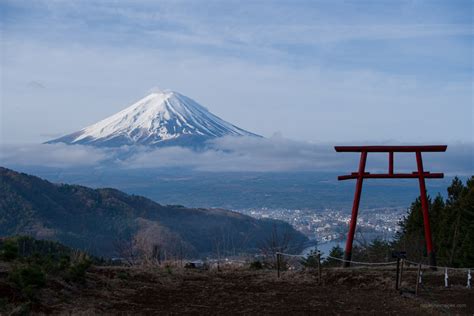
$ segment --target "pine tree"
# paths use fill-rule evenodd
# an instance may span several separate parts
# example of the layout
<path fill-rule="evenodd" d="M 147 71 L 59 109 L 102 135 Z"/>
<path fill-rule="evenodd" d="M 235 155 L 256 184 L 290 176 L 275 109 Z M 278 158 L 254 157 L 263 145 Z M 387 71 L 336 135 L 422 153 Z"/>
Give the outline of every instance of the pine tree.
<path fill-rule="evenodd" d="M 338 260 L 336 259 L 332 259 L 335 258 L 342 259 L 344 254 L 344 252 L 342 248 L 338 245 L 336 246 L 334 246 L 330 251 L 329 256 L 334 258 L 328 258 L 327 258 L 324 263 L 324 265 L 329 266 L 336 266 L 341 264 L 342 263 Z"/>
<path fill-rule="evenodd" d="M 447 190 L 448 196 L 445 202 L 439 193 L 433 201 L 429 200 L 430 224 L 436 253 L 439 265 L 446 265 L 456 267 L 474 267 L 474 176 L 467 180 L 466 185 L 456 176 Z M 409 209 L 407 214 L 400 223 L 401 230 L 396 235 L 393 245 L 394 248 L 407 251 L 408 256 L 415 260 L 420 260 L 423 254 L 426 254 L 423 219 L 421 208 L 420 198 L 414 201 Z"/>

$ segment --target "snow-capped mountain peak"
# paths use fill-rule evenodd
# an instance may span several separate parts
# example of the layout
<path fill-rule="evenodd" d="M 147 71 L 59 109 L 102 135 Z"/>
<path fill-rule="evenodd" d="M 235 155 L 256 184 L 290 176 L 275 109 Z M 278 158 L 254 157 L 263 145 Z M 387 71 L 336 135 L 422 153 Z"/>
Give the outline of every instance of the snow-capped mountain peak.
<path fill-rule="evenodd" d="M 226 136 L 259 136 L 239 128 L 217 117 L 195 101 L 174 91 L 164 90 L 156 90 L 123 110 L 105 119 L 76 132 L 48 142 L 53 143 L 61 142 L 71 144 L 84 144 L 110 146 L 132 145 L 136 144 L 147 145 L 193 145 L 204 142 L 209 139 Z"/>

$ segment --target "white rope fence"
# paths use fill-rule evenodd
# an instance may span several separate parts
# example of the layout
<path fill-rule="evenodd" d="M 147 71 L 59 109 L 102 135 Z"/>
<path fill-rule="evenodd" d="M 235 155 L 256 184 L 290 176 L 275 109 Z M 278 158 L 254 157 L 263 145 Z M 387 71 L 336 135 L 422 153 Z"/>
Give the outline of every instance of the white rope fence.
<path fill-rule="evenodd" d="M 421 267 L 431 268 L 444 270 L 444 277 L 445 287 L 448 288 L 449 286 L 449 276 L 448 271 L 450 270 L 459 271 L 463 271 L 467 272 L 467 278 L 466 287 L 470 289 L 472 288 L 471 281 L 472 280 L 471 271 L 474 268 L 459 268 L 440 266 L 434 266 L 415 262 L 408 260 L 404 260 L 407 262 L 411 264 L 418 265 Z M 423 273 L 422 270 L 420 273 L 419 282 L 421 285 L 422 281 L 422 277 Z"/>
<path fill-rule="evenodd" d="M 331 258 L 331 259 L 343 262 L 347 262 L 355 264 L 364 265 L 392 265 L 397 263 L 397 261 L 385 262 L 363 262 L 350 260 L 346 260 L 341 258 L 334 257 L 329 255 L 324 256 L 327 258 Z M 422 268 L 426 267 L 427 268 L 435 268 L 443 270 L 452 270 L 465 271 L 470 273 L 471 270 L 474 270 L 474 268 L 458 268 L 442 266 L 433 266 L 421 263 L 408 260 L 405 259 L 404 261 L 414 265 L 418 265 L 421 264 Z M 288 257 L 306 258 L 310 256 L 311 255 L 298 255 L 279 252 L 274 253 L 277 254 Z"/>
<path fill-rule="evenodd" d="M 326 257 L 335 260 L 343 262 L 347 262 L 360 265 L 392 265 L 397 263 L 397 261 L 387 262 L 363 262 L 348 260 L 343 259 L 327 255 Z"/>
<path fill-rule="evenodd" d="M 289 257 L 303 258 L 307 258 L 308 256 L 303 255 L 287 254 L 289 253 L 276 252 L 275 254 L 284 256 Z"/>
<path fill-rule="evenodd" d="M 471 282 L 472 278 L 471 274 L 471 270 L 474 270 L 473 268 L 458 268 L 439 266 L 433 266 L 412 261 L 404 259 L 405 262 L 415 265 L 420 267 L 420 269 L 424 267 L 427 268 L 432 268 L 444 270 L 444 275 L 445 287 L 449 287 L 449 277 L 448 272 L 449 270 L 462 271 L 467 271 L 467 280 L 466 287 L 470 289 L 472 288 Z M 329 258 L 337 261 L 344 262 L 348 262 L 352 264 L 360 265 L 373 266 L 385 266 L 397 264 L 397 261 L 385 262 L 363 262 L 350 260 L 346 260 L 341 258 L 334 257 L 326 254 L 325 258 Z M 299 255 L 291 254 L 280 252 L 276 252 L 277 255 L 295 258 L 307 258 L 312 255 Z M 421 270 L 419 276 L 418 284 L 422 284 L 423 271 Z"/>
<path fill-rule="evenodd" d="M 458 268 L 442 266 L 433 266 L 421 263 L 408 260 L 405 259 L 405 262 L 407 262 L 411 264 L 417 265 L 421 264 L 422 267 L 439 269 L 444 270 L 448 269 L 449 270 L 467 271 L 474 270 L 474 268 Z"/>
<path fill-rule="evenodd" d="M 392 265 L 397 263 L 397 261 L 387 262 L 363 262 L 348 260 L 343 259 L 327 255 L 326 254 L 325 258 L 329 258 L 335 260 L 343 262 L 349 262 L 354 264 L 365 265 Z M 283 256 L 290 257 L 306 258 L 310 256 L 311 255 L 297 255 L 279 252 L 275 253 Z"/>

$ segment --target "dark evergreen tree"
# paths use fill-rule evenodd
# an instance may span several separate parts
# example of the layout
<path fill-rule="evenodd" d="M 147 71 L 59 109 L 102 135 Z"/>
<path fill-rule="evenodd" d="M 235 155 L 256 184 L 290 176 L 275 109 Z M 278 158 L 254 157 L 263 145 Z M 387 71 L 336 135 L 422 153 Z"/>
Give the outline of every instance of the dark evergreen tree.
<path fill-rule="evenodd" d="M 338 260 L 343 258 L 344 252 L 342 248 L 338 245 L 336 246 L 334 246 L 330 251 L 329 256 L 333 258 L 328 258 L 324 261 L 324 265 L 327 266 L 337 266 L 342 264 L 342 262 Z M 338 258 L 336 259 L 334 259 L 334 258 Z"/>
<path fill-rule="evenodd" d="M 467 180 L 466 185 L 456 176 L 447 190 L 448 194 L 446 201 L 439 195 L 433 201 L 429 200 L 430 224 L 436 253 L 439 265 L 446 265 L 456 267 L 474 267 L 474 176 Z M 420 200 L 418 198 L 411 206 L 406 217 L 400 223 L 401 229 L 394 241 L 393 248 L 407 251 L 408 256 L 414 260 L 422 260 L 426 254 L 423 219 Z"/>

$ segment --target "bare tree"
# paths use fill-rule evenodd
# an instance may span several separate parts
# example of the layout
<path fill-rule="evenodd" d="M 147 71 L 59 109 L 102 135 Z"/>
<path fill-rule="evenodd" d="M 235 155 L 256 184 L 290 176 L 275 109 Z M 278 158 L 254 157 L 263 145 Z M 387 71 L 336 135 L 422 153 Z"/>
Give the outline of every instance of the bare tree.
<path fill-rule="evenodd" d="M 139 256 L 136 249 L 134 245 L 134 241 L 132 236 L 129 236 L 131 237 L 118 239 L 113 242 L 115 250 L 118 255 L 121 259 L 125 260 L 126 263 L 131 266 L 135 265 Z"/>
<path fill-rule="evenodd" d="M 162 226 L 157 223 L 142 219 L 138 220 L 139 227 L 135 234 L 119 240 L 115 241 L 114 244 L 116 251 L 129 265 L 135 265 L 139 264 L 146 265 L 160 265 L 166 261 L 180 260 L 181 264 L 184 257 L 188 254 L 194 251 L 192 246 L 184 241 L 179 235 Z"/>
<path fill-rule="evenodd" d="M 270 261 L 266 262 L 273 268 L 277 266 L 277 253 L 285 253 L 293 251 L 293 247 L 292 242 L 294 238 L 293 234 L 290 228 L 286 227 L 282 232 L 278 230 L 277 224 L 274 224 L 271 232 L 269 236 L 263 242 L 260 246 L 260 253 Z M 279 263 L 283 266 L 287 266 L 287 262 L 282 256 L 282 261 Z"/>

